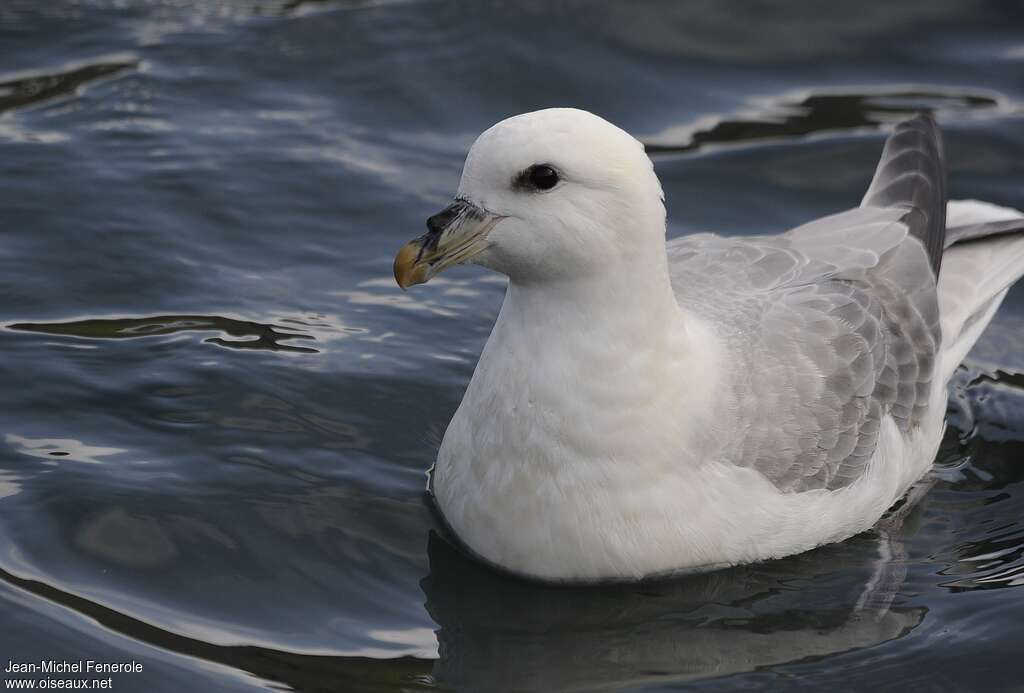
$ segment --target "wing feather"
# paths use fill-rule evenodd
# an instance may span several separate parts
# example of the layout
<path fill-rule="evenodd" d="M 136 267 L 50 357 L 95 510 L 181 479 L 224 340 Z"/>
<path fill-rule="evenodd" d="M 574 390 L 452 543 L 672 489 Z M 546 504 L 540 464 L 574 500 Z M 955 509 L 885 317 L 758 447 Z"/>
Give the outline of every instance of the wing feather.
<path fill-rule="evenodd" d="M 882 416 L 891 416 L 904 433 L 919 424 L 927 408 L 934 364 L 940 338 L 935 286 L 929 260 L 922 245 L 911 241 L 900 211 L 862 208 L 824 219 L 779 236 L 725 237 L 703 234 L 669 242 L 670 267 L 679 303 L 717 327 L 735 365 L 732 375 L 737 430 L 744 431 L 722 455 L 740 465 L 756 468 L 784 492 L 844 488 L 862 475 L 876 448 Z"/>
<path fill-rule="evenodd" d="M 862 201 L 862 207 L 893 207 L 905 210 L 902 221 L 907 225 L 910 235 L 920 240 L 927 252 L 931 265 L 937 277 L 940 268 L 946 231 L 946 167 L 941 133 L 933 118 L 925 113 L 899 123 L 887 140 L 873 179 Z"/>
<path fill-rule="evenodd" d="M 876 450 L 882 420 L 888 415 L 905 434 L 921 424 L 927 414 L 941 338 L 936 282 L 946 241 L 946 174 L 941 134 L 930 116 L 922 115 L 899 124 L 886 142 L 877 170 L 860 207 L 813 221 L 779 236 L 724 238 L 703 233 L 668 243 L 670 271 L 679 303 L 717 329 L 732 360 L 733 430 L 745 432 L 727 444 L 723 458 L 759 471 L 785 492 L 843 488 L 860 478 Z M 954 230 L 951 241 L 1012 231 L 1011 224 Z"/>

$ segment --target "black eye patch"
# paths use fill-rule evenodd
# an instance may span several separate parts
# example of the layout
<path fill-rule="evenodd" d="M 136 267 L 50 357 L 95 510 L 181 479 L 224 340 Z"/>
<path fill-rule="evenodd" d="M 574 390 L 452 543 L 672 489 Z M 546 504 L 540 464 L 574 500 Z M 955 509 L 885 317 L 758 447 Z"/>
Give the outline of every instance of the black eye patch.
<path fill-rule="evenodd" d="M 526 190 L 538 190 L 542 191 L 551 189 L 557 185 L 560 179 L 558 172 L 552 166 L 545 164 L 536 164 L 528 168 L 519 174 L 514 181 L 514 187 Z"/>

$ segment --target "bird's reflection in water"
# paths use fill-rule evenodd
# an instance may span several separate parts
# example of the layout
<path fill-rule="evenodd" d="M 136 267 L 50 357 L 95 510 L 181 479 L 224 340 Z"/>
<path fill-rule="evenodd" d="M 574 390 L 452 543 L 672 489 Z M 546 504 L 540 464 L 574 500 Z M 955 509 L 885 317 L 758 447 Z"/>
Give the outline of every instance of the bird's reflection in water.
<path fill-rule="evenodd" d="M 298 691 L 369 690 L 422 690 L 451 689 L 459 692 L 568 691 L 617 690 L 637 685 L 707 679 L 862 649 L 904 636 L 922 622 L 927 609 L 903 604 L 900 595 L 907 564 L 901 537 L 908 537 L 916 517 L 913 494 L 872 532 L 794 557 L 700 575 L 625 585 L 560 587 L 528 582 L 499 573 L 468 557 L 432 530 L 428 541 L 429 573 L 421 582 L 428 612 L 438 625 L 438 661 L 403 656 L 381 659 L 362 656 L 298 653 L 250 644 L 217 644 L 183 635 L 39 581 L 0 570 L 0 582 L 76 611 L 107 629 L 161 649 L 225 665 Z"/>
<path fill-rule="evenodd" d="M 901 605 L 898 593 L 906 574 L 904 552 L 897 536 L 905 518 L 896 516 L 871 533 L 791 558 L 699 575 L 627 585 L 563 587 L 534 583 L 503 575 L 471 559 L 435 532 L 429 538 L 430 573 L 422 582 L 428 612 L 438 624 L 439 659 L 433 672 L 437 682 L 459 691 L 589 691 L 712 678 L 864 648 L 904 636 L 922 622 L 927 609 Z"/>

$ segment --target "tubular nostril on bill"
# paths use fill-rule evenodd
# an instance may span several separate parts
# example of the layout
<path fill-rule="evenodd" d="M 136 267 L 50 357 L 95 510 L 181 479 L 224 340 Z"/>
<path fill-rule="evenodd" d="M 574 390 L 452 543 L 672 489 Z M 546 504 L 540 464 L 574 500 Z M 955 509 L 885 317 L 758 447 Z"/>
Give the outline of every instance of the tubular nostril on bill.
<path fill-rule="evenodd" d="M 428 218 L 426 222 L 427 228 L 432 233 L 439 234 L 458 216 L 461 206 L 457 203 L 449 206 L 440 212 Z"/>

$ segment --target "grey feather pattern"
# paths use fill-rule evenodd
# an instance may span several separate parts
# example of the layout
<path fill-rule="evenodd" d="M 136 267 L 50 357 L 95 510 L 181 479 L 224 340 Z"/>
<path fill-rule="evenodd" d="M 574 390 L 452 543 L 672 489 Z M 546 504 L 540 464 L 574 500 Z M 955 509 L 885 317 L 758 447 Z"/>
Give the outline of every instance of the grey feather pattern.
<path fill-rule="evenodd" d="M 784 492 L 843 488 L 860 478 L 877 449 L 881 429 L 888 416 L 904 435 L 921 425 L 929 411 L 937 357 L 942 343 L 936 282 L 945 246 L 988 234 L 1010 232 L 1005 225 L 957 228 L 946 237 L 946 177 L 941 134 L 931 117 L 921 116 L 898 124 L 883 149 L 882 158 L 859 208 L 822 218 L 776 236 L 722 237 L 711 234 L 690 235 L 669 243 L 669 267 L 679 305 L 713 325 L 733 365 L 727 391 L 734 393 L 721 414 L 733 434 L 720 451 L 723 460 L 758 470 Z"/>
<path fill-rule="evenodd" d="M 842 489 L 860 478 L 876 451 L 883 421 L 889 416 L 901 432 L 908 433 L 920 425 L 928 411 L 941 337 L 936 282 L 946 241 L 946 176 L 941 135 L 932 118 L 922 115 L 899 124 L 887 141 L 873 179 L 860 207 L 806 224 L 781 235 L 728 238 L 705 234 L 676 239 L 668 244 L 671 279 L 680 305 L 715 327 L 734 366 L 730 374 L 733 399 L 722 414 L 736 434 L 720 452 L 721 458 L 759 471 L 785 492 Z M 964 230 L 953 237 L 962 239 L 979 233 Z"/>
<path fill-rule="evenodd" d="M 729 390 L 737 394 L 729 409 L 739 432 L 721 457 L 760 471 L 780 489 L 789 492 L 843 488 L 860 477 L 876 449 L 882 418 L 889 414 L 901 431 L 907 432 L 919 424 L 927 410 L 940 334 L 934 275 L 923 246 L 910 238 L 902 209 L 859 208 L 816 221 L 782 235 L 727 238 L 704 234 L 677 239 L 668 244 L 673 285 L 681 306 L 715 325 L 734 365 Z"/>
<path fill-rule="evenodd" d="M 907 225 L 911 236 L 919 239 L 925 247 L 936 276 L 940 268 L 946 230 L 946 169 L 941 132 L 931 116 L 922 114 L 898 124 L 886 143 L 874 176 L 861 204 L 865 207 L 898 207 L 906 210 L 903 220 Z"/>

